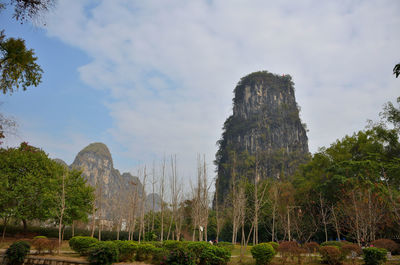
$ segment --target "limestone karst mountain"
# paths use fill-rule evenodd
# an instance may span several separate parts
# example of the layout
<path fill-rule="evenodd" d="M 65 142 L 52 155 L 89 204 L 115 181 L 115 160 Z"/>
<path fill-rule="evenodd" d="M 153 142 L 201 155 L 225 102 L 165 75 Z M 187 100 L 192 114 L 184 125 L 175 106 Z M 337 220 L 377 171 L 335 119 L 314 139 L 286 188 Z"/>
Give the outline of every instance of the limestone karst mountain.
<path fill-rule="evenodd" d="M 233 113 L 224 123 L 222 138 L 218 141 L 219 149 L 216 155 L 216 162 L 218 175 L 216 184 L 219 195 L 218 200 L 220 204 L 228 193 L 232 180 L 232 174 L 235 178 L 244 177 L 251 179 L 255 177 L 255 166 L 258 165 L 258 172 L 261 178 L 280 178 L 292 174 L 299 164 L 305 161 L 309 157 L 308 142 L 306 130 L 299 117 L 299 108 L 295 99 L 294 85 L 290 75 L 279 76 L 265 71 L 250 74 L 242 78 L 234 90 Z"/>
<path fill-rule="evenodd" d="M 115 218 L 125 211 L 130 207 L 129 203 L 134 197 L 134 191 L 138 194 L 137 200 L 141 200 L 143 187 L 139 178 L 128 173 L 121 174 L 118 170 L 114 168 L 112 157 L 108 147 L 102 143 L 92 143 L 80 151 L 76 156 L 74 161 L 70 167 L 75 169 L 82 170 L 83 174 L 87 180 L 88 184 L 96 188 L 97 203 L 101 218 L 111 220 Z M 161 206 L 161 200 L 158 194 L 148 194 L 145 199 L 145 211 L 149 211 L 153 209 L 153 196 L 154 198 L 154 208 L 157 212 Z M 60 159 L 53 159 L 59 163 L 66 165 L 64 161 Z"/>

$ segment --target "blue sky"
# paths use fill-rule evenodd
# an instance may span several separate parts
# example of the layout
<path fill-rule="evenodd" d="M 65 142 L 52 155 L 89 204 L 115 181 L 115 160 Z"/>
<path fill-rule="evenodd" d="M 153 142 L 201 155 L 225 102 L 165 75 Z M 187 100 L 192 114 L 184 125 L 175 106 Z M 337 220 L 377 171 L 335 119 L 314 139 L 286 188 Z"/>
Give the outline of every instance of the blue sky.
<path fill-rule="evenodd" d="M 9 95 L 1 95 L 0 111 L 16 120 L 19 126 L 17 136 L 7 138 L 4 145 L 13 146 L 24 140 L 42 148 L 53 157 L 58 157 L 71 164 L 77 152 L 90 143 L 100 141 L 108 145 L 113 156 L 115 168 L 134 173 L 137 166 L 159 160 L 164 155 L 177 154 L 181 177 L 186 179 L 195 174 L 197 154 L 205 154 L 209 166 L 210 178 L 214 176 L 212 163 L 217 148 L 215 144 L 220 137 L 223 122 L 232 112 L 232 91 L 240 78 L 254 71 L 265 70 L 279 74 L 286 73 L 291 74 L 295 83 L 297 101 L 302 109 L 301 118 L 307 124 L 310 150 L 314 153 L 319 147 L 327 146 L 339 138 L 364 128 L 367 119 L 377 120 L 384 103 L 399 97 L 400 81 L 392 75 L 392 67 L 400 61 L 398 50 L 400 43 L 400 2 L 396 0 L 334 1 L 303 0 L 297 1 L 259 1 L 219 0 L 214 1 L 156 0 L 138 1 L 116 0 L 59 0 L 55 8 L 42 19 L 46 25 L 26 23 L 22 25 L 12 19 L 10 9 L 0 13 L 0 22 L 7 36 L 24 38 L 28 47 L 33 48 L 44 71 L 43 82 L 38 86 Z"/>

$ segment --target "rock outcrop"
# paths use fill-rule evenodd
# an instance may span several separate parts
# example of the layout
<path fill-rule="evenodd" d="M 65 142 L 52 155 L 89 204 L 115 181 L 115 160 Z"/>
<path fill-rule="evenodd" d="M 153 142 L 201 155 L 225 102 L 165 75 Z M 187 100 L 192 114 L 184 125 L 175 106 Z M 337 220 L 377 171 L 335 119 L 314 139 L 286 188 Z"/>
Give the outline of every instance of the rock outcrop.
<path fill-rule="evenodd" d="M 97 192 L 98 202 L 101 201 L 101 210 L 103 218 L 112 219 L 115 214 L 116 206 L 124 202 L 126 202 L 132 193 L 133 189 L 137 189 L 140 198 L 141 197 L 142 191 L 142 184 L 137 176 L 133 176 L 129 173 L 120 174 L 118 170 L 114 168 L 111 153 L 105 144 L 101 143 L 92 143 L 79 152 L 71 166 L 73 168 L 78 169 L 83 171 L 83 174 L 87 180 L 88 184 L 96 188 Z"/>
<path fill-rule="evenodd" d="M 242 78 L 234 90 L 233 113 L 224 123 L 222 139 L 218 141 L 219 149 L 216 155 L 216 161 L 218 176 L 216 183 L 220 204 L 226 196 L 232 183 L 232 174 L 250 179 L 254 178 L 256 163 L 261 178 L 274 178 L 278 179 L 292 174 L 299 164 L 307 160 L 309 154 L 306 130 L 299 117 L 299 108 L 296 102 L 293 83 L 290 75 L 279 76 L 263 71 L 250 74 Z"/>

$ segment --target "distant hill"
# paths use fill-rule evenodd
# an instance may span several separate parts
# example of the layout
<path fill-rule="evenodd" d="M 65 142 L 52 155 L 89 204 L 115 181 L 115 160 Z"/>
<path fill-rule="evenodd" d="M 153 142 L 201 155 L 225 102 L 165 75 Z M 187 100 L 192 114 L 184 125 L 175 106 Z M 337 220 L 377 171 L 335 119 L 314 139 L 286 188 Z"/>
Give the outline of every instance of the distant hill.
<path fill-rule="evenodd" d="M 138 200 L 142 199 L 142 184 L 138 177 L 126 172 L 121 174 L 118 170 L 114 168 L 113 163 L 112 156 L 107 146 L 102 143 L 91 143 L 80 151 L 75 158 L 74 162 L 68 167 L 76 169 L 82 170 L 88 184 L 96 188 L 97 192 L 97 203 L 99 204 L 98 208 L 101 209 L 101 216 L 106 219 L 111 220 L 120 214 L 128 207 L 127 203 L 132 200 L 135 189 L 138 193 Z M 145 197 L 145 211 L 151 211 L 153 203 L 153 195 L 155 200 L 155 209 L 160 210 L 161 200 L 157 194 L 151 194 Z M 63 160 L 59 159 L 53 159 L 62 165 L 67 165 Z"/>

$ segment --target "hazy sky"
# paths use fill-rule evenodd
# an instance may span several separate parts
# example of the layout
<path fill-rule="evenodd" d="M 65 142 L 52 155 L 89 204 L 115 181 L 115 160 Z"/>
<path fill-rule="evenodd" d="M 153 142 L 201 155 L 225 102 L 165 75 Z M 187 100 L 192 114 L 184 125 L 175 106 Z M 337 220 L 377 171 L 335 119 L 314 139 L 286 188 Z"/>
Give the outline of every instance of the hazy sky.
<path fill-rule="evenodd" d="M 193 0 L 148 0 L 144 1 L 124 0 L 59 0 L 55 8 L 36 27 L 27 22 L 22 25 L 11 18 L 11 10 L 0 12 L 0 23 L 8 36 L 25 38 L 28 47 L 33 48 L 44 71 L 43 83 L 24 92 L 19 91 L 11 95 L 0 95 L 1 112 L 16 119 L 19 125 L 18 136 L 8 138 L 4 144 L 11 146 L 23 141 L 42 148 L 53 157 L 61 158 L 70 164 L 81 149 L 92 142 L 105 142 L 112 152 L 115 167 L 123 171 L 132 171 L 139 164 L 149 164 L 165 155 L 176 154 L 181 178 L 187 178 L 195 173 L 197 154 L 205 154 L 209 165 L 210 177 L 214 176 L 212 163 L 217 149 L 216 142 L 221 137 L 223 121 L 232 113 L 233 90 L 240 78 L 254 71 L 265 70 L 278 74 L 290 74 L 295 84 L 297 102 L 301 107 L 301 119 L 307 123 L 310 151 L 314 152 L 342 137 L 364 128 L 367 119 L 377 120 L 383 104 L 400 96 L 400 80 L 391 75 L 394 65 L 400 61 L 400 0 L 285 1 Z"/>

